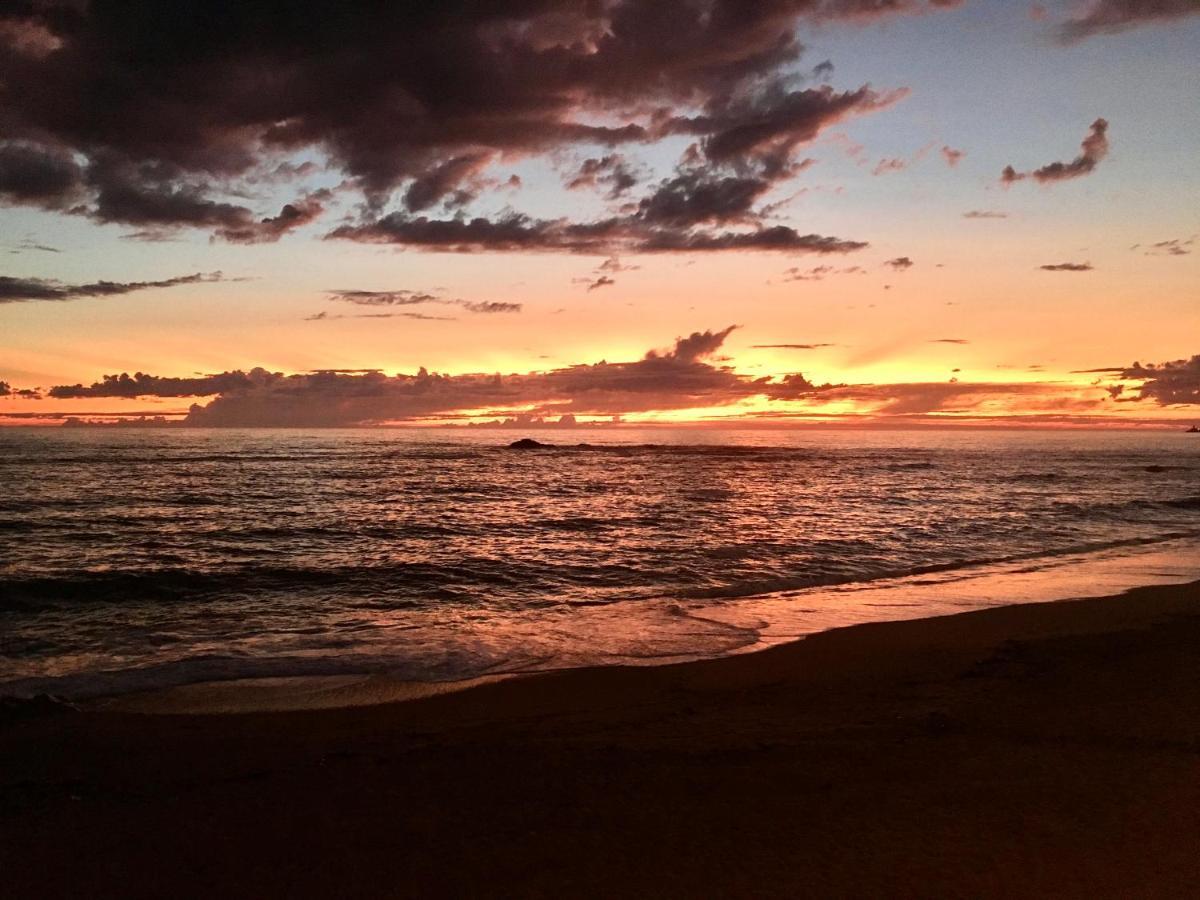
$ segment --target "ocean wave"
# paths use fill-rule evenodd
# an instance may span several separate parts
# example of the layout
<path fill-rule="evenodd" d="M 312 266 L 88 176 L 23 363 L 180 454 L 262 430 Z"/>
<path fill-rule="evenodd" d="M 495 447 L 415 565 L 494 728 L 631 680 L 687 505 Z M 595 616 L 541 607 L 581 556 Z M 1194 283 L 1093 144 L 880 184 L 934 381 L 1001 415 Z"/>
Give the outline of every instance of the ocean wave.
<path fill-rule="evenodd" d="M 908 567 L 880 568 L 869 573 L 820 575 L 816 574 L 790 575 L 748 579 L 727 584 L 681 591 L 672 595 L 686 599 L 735 600 L 796 592 L 813 588 L 864 584 L 901 578 L 968 570 L 986 566 L 1035 561 L 1054 561 L 1064 558 L 1125 548 L 1148 546 L 1183 539 L 1200 538 L 1200 530 L 1175 532 L 1153 537 L 1144 537 L 1080 543 L 1051 550 L 955 560 L 949 562 Z"/>
<path fill-rule="evenodd" d="M 489 596 L 512 595 L 575 586 L 577 590 L 621 589 L 621 598 L 643 596 L 634 585 L 645 584 L 646 573 L 617 563 L 574 564 L 564 561 L 540 563 L 479 557 L 457 559 L 453 563 L 403 562 L 368 565 L 316 565 L 294 566 L 247 565 L 210 571 L 181 567 L 128 570 L 85 570 L 66 575 L 0 576 L 0 610 L 29 612 L 78 605 L 189 602 L 240 600 L 270 594 L 281 598 L 324 597 L 353 606 L 394 609 L 416 601 L 437 604 L 457 602 L 480 606 Z"/>

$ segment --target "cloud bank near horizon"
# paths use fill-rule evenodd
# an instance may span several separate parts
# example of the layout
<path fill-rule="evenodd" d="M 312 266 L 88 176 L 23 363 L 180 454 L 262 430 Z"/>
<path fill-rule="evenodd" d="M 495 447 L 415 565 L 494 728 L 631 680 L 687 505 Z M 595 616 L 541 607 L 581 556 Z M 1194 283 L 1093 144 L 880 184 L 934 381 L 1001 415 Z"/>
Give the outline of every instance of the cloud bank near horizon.
<path fill-rule="evenodd" d="M 143 373 L 111 375 L 91 385 L 55 386 L 47 394 L 56 399 L 213 397 L 209 403 L 192 405 L 186 424 L 219 427 L 324 427 L 387 423 L 469 415 L 474 418 L 521 415 L 617 417 L 634 414 L 731 407 L 751 400 L 764 401 L 769 409 L 795 414 L 797 402 L 818 407 L 841 404 L 877 417 L 972 413 L 1017 398 L 1042 410 L 1063 414 L 1096 411 L 1113 402 L 1150 401 L 1158 405 L 1200 404 L 1200 355 L 1188 360 L 1097 370 L 1126 382 L 1141 382 L 1136 394 L 1121 399 L 1122 390 L 1097 383 L 1089 387 L 1053 382 L 913 382 L 885 384 L 816 384 L 798 372 L 775 377 L 746 375 L 719 361 L 717 355 L 736 327 L 694 332 L 633 362 L 600 362 L 525 373 L 442 375 L 421 368 L 416 374 L 387 375 L 377 370 L 326 370 L 293 375 L 257 369 L 185 378 L 162 377 Z"/>

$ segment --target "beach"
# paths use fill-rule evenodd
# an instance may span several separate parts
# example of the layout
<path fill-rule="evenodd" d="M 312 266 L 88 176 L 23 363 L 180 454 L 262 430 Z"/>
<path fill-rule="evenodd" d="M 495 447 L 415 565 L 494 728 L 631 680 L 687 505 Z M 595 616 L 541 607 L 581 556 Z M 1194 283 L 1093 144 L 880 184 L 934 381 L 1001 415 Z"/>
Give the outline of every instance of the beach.
<path fill-rule="evenodd" d="M 334 708 L 205 714 L 202 690 L 87 701 L 77 712 L 10 708 L 0 732 L 0 864 L 9 897 L 854 896 L 925 897 L 1174 897 L 1200 894 L 1200 582 L 1139 588 L 1117 596 L 992 608 L 948 616 L 843 627 L 753 653 L 677 665 L 578 669 L 499 679 L 416 697 L 380 678 L 326 683 Z M 247 711 L 268 696 L 304 694 L 295 683 L 220 688 L 206 700 L 213 710 L 247 696 Z"/>
<path fill-rule="evenodd" d="M 1196 218 L 1200 0 L 767 0 L 548 0 L 490 3 L 0 2 L 0 584 L 0 900 L 400 900 L 1200 898 L 1200 227 Z"/>

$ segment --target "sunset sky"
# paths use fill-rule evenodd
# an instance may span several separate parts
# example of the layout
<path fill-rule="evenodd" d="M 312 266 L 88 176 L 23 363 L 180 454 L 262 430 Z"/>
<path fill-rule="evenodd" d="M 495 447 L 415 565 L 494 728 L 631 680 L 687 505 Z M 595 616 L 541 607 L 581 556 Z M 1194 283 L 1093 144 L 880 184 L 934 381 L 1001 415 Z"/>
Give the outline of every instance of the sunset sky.
<path fill-rule="evenodd" d="M 201 425 L 339 425 L 487 421 L 525 415 L 611 421 L 906 424 L 1185 424 L 1200 419 L 1200 11 L 1197 0 L 1045 2 L 921 0 L 509 0 L 480 4 L 137 3 L 35 0 L 0 6 L 0 422 L 23 425 L 160 413 Z"/>

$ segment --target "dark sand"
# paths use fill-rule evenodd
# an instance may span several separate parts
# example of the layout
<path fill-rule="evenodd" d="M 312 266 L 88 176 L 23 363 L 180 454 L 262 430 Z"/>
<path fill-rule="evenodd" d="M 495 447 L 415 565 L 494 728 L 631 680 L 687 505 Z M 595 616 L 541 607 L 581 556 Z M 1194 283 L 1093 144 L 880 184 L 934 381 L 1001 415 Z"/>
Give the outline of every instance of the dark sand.
<path fill-rule="evenodd" d="M 408 702 L 340 709 L 228 715 L 156 715 L 91 710 L 10 723 L 0 730 L 0 894 L 6 898 L 571 896 L 1200 897 L 1200 584 L 1142 589 L 1114 598 L 1000 608 L 937 619 L 857 626 L 743 657 L 657 668 L 575 670 L 507 681 Z"/>

